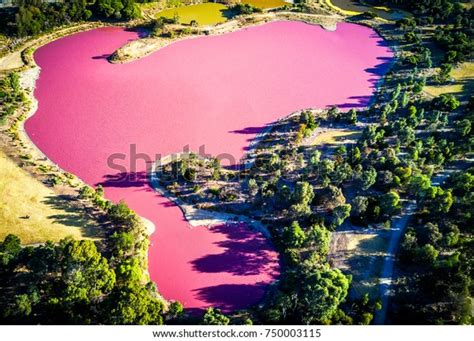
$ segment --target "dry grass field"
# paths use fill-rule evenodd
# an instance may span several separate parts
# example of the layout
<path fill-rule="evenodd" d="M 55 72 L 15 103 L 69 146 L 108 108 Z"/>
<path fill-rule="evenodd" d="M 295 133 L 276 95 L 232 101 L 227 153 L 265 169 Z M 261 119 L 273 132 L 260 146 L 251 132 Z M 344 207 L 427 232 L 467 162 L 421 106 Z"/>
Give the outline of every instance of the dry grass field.
<path fill-rule="evenodd" d="M 352 296 L 359 297 L 367 293 L 372 297 L 377 297 L 378 293 L 378 285 L 383 266 L 385 254 L 388 246 L 389 238 L 387 231 L 383 230 L 371 230 L 369 231 L 338 231 L 333 233 L 331 245 L 330 260 L 333 266 L 337 267 L 353 276 L 352 287 Z"/>
<path fill-rule="evenodd" d="M 425 92 L 432 96 L 438 96 L 445 93 L 454 94 L 471 94 L 474 90 L 474 62 L 465 62 L 451 72 L 451 76 L 454 81 L 452 84 L 436 86 L 426 86 L 424 89 Z"/>
<path fill-rule="evenodd" d="M 310 143 L 310 145 L 335 145 L 348 142 L 348 140 L 357 140 L 361 133 L 351 130 L 339 129 L 330 129 L 328 130 L 317 134 L 314 138 Z"/>
<path fill-rule="evenodd" d="M 41 243 L 50 240 L 55 242 L 70 235 L 76 239 L 97 238 L 99 229 L 97 225 L 76 208 L 72 207 L 70 202 L 66 198 L 57 195 L 50 189 L 21 169 L 2 152 L 0 152 L 0 240 L 4 239 L 9 233 L 19 236 L 23 244 Z"/>

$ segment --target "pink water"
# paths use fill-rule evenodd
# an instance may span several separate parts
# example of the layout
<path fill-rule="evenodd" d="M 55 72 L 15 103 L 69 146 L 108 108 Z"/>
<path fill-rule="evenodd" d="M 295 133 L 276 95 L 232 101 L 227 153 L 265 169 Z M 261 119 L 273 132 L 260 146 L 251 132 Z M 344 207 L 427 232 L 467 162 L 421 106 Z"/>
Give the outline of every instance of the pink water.
<path fill-rule="evenodd" d="M 279 276 L 278 257 L 271 244 L 260 234 L 243 225 L 189 228 L 179 208 L 153 191 L 147 181 L 145 160 L 140 160 L 136 167 L 129 166 L 131 144 L 135 144 L 137 152 L 147 154 L 151 160 L 157 152 L 163 155 L 180 151 L 187 145 L 195 152 L 203 144 L 207 153 L 232 155 L 231 163 L 237 163 L 250 141 L 264 126 L 297 109 L 338 105 L 342 108 L 361 107 L 369 101 L 375 84 L 386 70 L 393 53 L 374 31 L 366 27 L 343 23 L 332 33 L 318 27 L 296 22 L 276 22 L 220 36 L 197 38 L 176 43 L 133 63 L 114 65 L 107 62 L 106 57 L 126 42 L 137 38 L 137 33 L 117 28 L 103 28 L 72 35 L 53 42 L 37 50 L 35 59 L 41 70 L 35 94 L 39 101 L 39 108 L 36 114 L 26 122 L 26 130 L 33 141 L 46 155 L 64 169 L 75 174 L 91 185 L 103 184 L 107 198 L 116 201 L 124 199 L 130 207 L 156 225 L 149 252 L 149 272 L 164 297 L 181 301 L 188 309 L 215 306 L 228 310 L 243 308 L 259 301 L 265 292 L 265 287 Z M 123 153 L 125 159 L 116 161 L 123 169 L 107 165 L 107 158 L 114 153 Z"/>

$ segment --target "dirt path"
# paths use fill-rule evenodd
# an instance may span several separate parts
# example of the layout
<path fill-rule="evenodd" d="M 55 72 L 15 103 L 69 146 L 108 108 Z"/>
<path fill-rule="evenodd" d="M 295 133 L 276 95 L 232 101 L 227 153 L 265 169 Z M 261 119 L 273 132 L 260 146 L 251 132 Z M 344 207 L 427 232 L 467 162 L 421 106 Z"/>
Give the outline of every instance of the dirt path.
<path fill-rule="evenodd" d="M 399 248 L 400 241 L 416 209 L 416 201 L 408 201 L 401 215 L 393 221 L 392 226 L 393 233 L 391 237 L 387 253 L 384 260 L 384 264 L 380 280 L 380 297 L 382 301 L 382 309 L 377 312 L 374 318 L 374 324 L 380 325 L 385 323 L 389 301 L 391 294 L 391 287 L 394 281 L 393 274 L 394 266 L 396 258 L 396 254 Z M 454 172 L 468 168 L 474 163 L 474 158 L 472 158 L 454 162 L 433 177 L 431 182 L 433 186 L 441 186 Z"/>
<path fill-rule="evenodd" d="M 0 58 L 0 73 L 4 73 L 15 70 L 18 70 L 24 67 L 36 65 L 32 59 L 32 56 L 25 52 L 29 50 L 33 51 L 39 47 L 52 41 L 73 33 L 79 32 L 107 25 L 101 22 L 89 22 L 85 23 L 75 24 L 59 28 L 54 32 L 45 34 L 38 37 L 26 40 L 12 52 Z"/>
<path fill-rule="evenodd" d="M 416 209 L 416 201 L 409 201 L 402 211 L 401 215 L 392 221 L 392 235 L 388 247 L 386 256 L 384 258 L 384 263 L 381 275 L 380 276 L 380 282 L 379 286 L 380 296 L 382 303 L 382 309 L 377 312 L 374 318 L 374 324 L 384 324 L 386 316 L 390 293 L 390 288 L 393 281 L 393 272 L 396 255 L 400 241 Z"/>
<path fill-rule="evenodd" d="M 2 70 L 6 71 L 19 68 L 23 66 L 24 65 L 23 61 L 21 57 L 21 53 L 22 52 L 18 51 L 17 52 L 11 53 L 1 58 L 0 59 L 0 70 Z"/>

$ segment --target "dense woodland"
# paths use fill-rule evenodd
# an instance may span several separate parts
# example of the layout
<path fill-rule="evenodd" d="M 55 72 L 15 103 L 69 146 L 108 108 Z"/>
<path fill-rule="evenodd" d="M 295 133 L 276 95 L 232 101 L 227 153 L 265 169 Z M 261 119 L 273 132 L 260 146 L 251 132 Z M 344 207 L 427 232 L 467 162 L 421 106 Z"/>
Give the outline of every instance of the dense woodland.
<path fill-rule="evenodd" d="M 8 235 L 0 245 L 0 271 L 2 300 L 0 304 L 2 313 L 1 319 L 2 323 L 81 324 L 101 323 L 108 324 L 162 324 L 165 304 L 162 298 L 158 296 L 155 286 L 146 276 L 148 239 L 135 214 L 123 203 L 113 204 L 102 198 L 102 189 L 93 190 L 86 186 L 81 192 L 81 199 L 91 201 L 102 210 L 112 225 L 105 242 L 97 243 L 90 240 L 77 241 L 70 239 L 63 240 L 57 245 L 49 242 L 43 245 L 22 247 L 21 242 L 15 235 Z M 183 310 L 179 303 L 171 303 L 168 316 L 173 318 Z"/>
<path fill-rule="evenodd" d="M 472 323 L 470 295 L 472 295 L 473 259 L 474 241 L 472 237 L 473 229 L 473 204 L 474 168 L 465 171 L 456 173 L 441 187 L 426 187 L 417 193 L 419 209 L 414 222 L 406 234 L 402 243 L 400 257 L 401 269 L 407 273 L 406 282 L 396 293 L 396 305 L 392 313 L 399 323 L 440 324 L 453 323 L 468 324 Z"/>
<path fill-rule="evenodd" d="M 116 20 L 127 20 L 136 18 L 140 16 L 140 12 L 135 3 L 144 1 L 126 0 L 75 0 L 53 3 L 45 3 L 40 0 L 18 0 L 19 5 L 18 9 L 7 11 L 1 15 L 5 20 L 6 25 L 2 29 L 9 33 L 20 37 L 34 35 L 49 31 L 58 26 L 75 22 L 85 21 L 91 19 Z"/>
<path fill-rule="evenodd" d="M 167 305 L 144 274 L 148 241 L 134 213 L 123 203 L 113 204 L 105 200 L 101 189 L 83 188 L 80 200 L 88 200 L 104 212 L 111 225 L 109 236 L 102 242 L 64 240 L 60 243 L 22 248 L 17 237 L 9 235 L 0 245 L 0 293 L 4 298 L 0 304 L 2 323 L 137 323 L 148 324 L 197 322 L 207 324 L 291 323 L 314 324 L 369 324 L 381 306 L 378 297 L 349 298 L 351 277 L 330 266 L 327 260 L 331 232 L 345 222 L 363 227 L 373 224 L 385 229 L 408 202 L 415 203 L 415 214 L 403 239 L 398 264 L 401 281 L 396 286 L 396 294 L 391 303 L 389 317 L 392 323 L 471 324 L 473 225 L 473 200 L 474 168 L 460 169 L 443 183 L 434 185 L 432 179 L 448 165 L 460 161 L 474 149 L 474 99 L 446 94 L 430 99 L 421 94 L 426 83 L 445 84 L 453 67 L 473 57 L 473 10 L 465 10 L 455 1 L 375 1 L 371 2 L 402 8 L 417 14 L 412 18 L 404 18 L 386 29 L 404 52 L 376 94 L 376 99 L 368 110 L 341 112 L 336 108 L 328 109 L 324 117 L 305 111 L 275 127 L 290 127 L 287 140 L 273 143 L 272 148 L 262 148 L 251 168 L 238 170 L 239 176 L 229 178 L 216 161 L 205 164 L 208 176 L 202 181 L 228 181 L 228 188 L 209 190 L 208 195 L 220 202 L 230 203 L 242 192 L 246 199 L 245 211 L 259 217 L 263 223 L 269 223 L 272 239 L 282 256 L 283 271 L 279 284 L 270 289 L 262 305 L 240 314 L 226 316 L 217 309 L 210 308 L 201 318 L 187 316 L 178 302 Z M 133 1 L 107 1 L 95 0 L 48 6 L 26 0 L 16 15 L 15 34 L 22 36 L 40 33 L 64 22 L 89 19 L 93 16 L 120 19 L 134 18 L 137 14 Z M 331 156 L 307 148 L 300 143 L 320 125 L 355 124 L 361 120 L 368 123 L 357 143 L 339 147 Z M 176 161 L 168 175 L 176 186 L 192 185 L 203 174 L 197 161 Z M 17 77 L 13 74 L 3 81 L 0 98 L 6 105 L 2 115 L 7 118 L 22 99 Z M 432 55 L 432 46 L 443 53 L 438 63 Z M 425 29 L 434 25 L 435 33 L 427 36 Z M 434 67 L 438 70 L 435 74 L 425 72 Z"/>

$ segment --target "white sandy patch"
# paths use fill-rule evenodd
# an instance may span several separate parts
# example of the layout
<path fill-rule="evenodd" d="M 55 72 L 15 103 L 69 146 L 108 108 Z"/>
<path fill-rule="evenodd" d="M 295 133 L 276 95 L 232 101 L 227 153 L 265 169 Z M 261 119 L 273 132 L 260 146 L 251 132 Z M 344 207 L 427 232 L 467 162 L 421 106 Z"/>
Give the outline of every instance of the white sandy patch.
<path fill-rule="evenodd" d="M 245 223 L 252 229 L 262 233 L 265 237 L 269 238 L 270 234 L 268 230 L 261 222 L 251 219 L 246 216 L 200 209 L 196 208 L 192 205 L 186 203 L 169 191 L 163 188 L 159 183 L 159 181 L 156 175 L 156 168 L 151 170 L 150 181 L 152 188 L 176 204 L 181 210 L 190 227 L 195 227 L 204 226 L 210 228 L 217 225 L 237 223 Z M 166 161 L 176 160 L 176 155 L 173 156 L 169 155 L 160 160 L 160 167 L 167 163 Z"/>
<path fill-rule="evenodd" d="M 139 216 L 139 217 L 146 229 L 146 232 L 149 237 L 151 235 L 155 232 L 156 228 L 156 227 L 153 222 L 143 217 Z"/>

